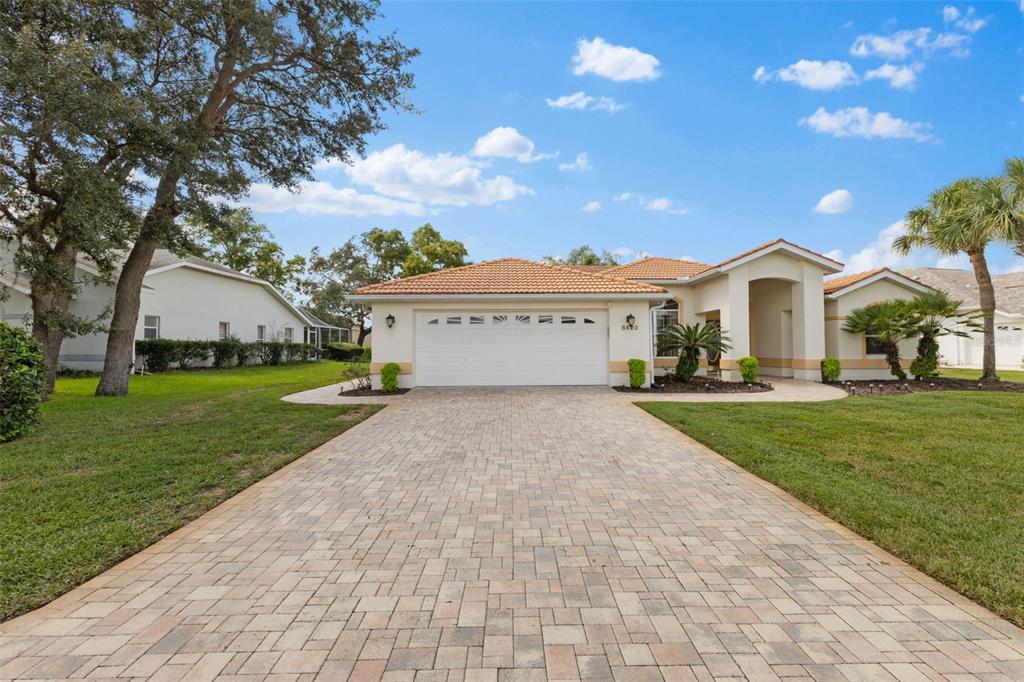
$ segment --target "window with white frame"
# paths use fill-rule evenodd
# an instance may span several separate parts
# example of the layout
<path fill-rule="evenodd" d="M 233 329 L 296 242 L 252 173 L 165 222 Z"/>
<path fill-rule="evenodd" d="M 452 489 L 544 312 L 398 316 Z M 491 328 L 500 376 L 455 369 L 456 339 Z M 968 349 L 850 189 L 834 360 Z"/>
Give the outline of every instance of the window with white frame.
<path fill-rule="evenodd" d="M 655 309 L 654 326 L 653 332 L 655 336 L 656 355 L 659 357 L 675 357 L 673 353 L 669 351 L 659 337 L 662 331 L 673 325 L 678 324 L 679 320 L 679 314 L 678 303 L 675 301 L 669 301 L 664 307 Z"/>
<path fill-rule="evenodd" d="M 156 339 L 160 338 L 160 317 L 152 315 L 144 315 L 144 339 Z"/>
<path fill-rule="evenodd" d="M 257 330 L 256 335 L 257 341 L 261 342 L 266 341 L 266 325 L 257 325 Z"/>
<path fill-rule="evenodd" d="M 230 336 L 230 323 L 222 320 L 219 324 L 219 339 L 224 340 Z"/>
<path fill-rule="evenodd" d="M 294 331 L 292 327 L 284 327 L 284 338 L 285 342 L 289 342 L 289 343 L 293 341 Z"/>

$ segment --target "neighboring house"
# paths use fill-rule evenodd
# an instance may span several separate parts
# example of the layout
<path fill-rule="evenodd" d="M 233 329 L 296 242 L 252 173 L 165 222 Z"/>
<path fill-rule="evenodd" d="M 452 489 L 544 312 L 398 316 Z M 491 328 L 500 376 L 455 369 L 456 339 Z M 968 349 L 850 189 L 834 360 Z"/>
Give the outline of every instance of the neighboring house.
<path fill-rule="evenodd" d="M 179 257 L 165 250 L 158 250 L 144 279 L 136 339 L 160 338 L 216 340 L 232 336 L 244 341 L 286 341 L 303 342 L 311 325 L 304 313 L 268 282 L 197 257 Z M 98 274 L 83 258 L 77 265 L 76 277 L 83 285 L 71 304 L 70 313 L 87 318 L 95 318 L 109 314 L 114 296 L 114 288 L 95 279 Z M 8 296 L 0 305 L 3 319 L 9 323 L 31 325 L 31 307 L 28 278 L 24 273 L 14 274 L 9 250 L 0 248 L 0 269 Z M 73 369 L 98 370 L 102 368 L 106 344 L 106 333 L 64 339 L 59 362 Z"/>
<path fill-rule="evenodd" d="M 995 291 L 996 309 L 994 320 L 996 331 L 996 365 L 1002 369 L 1020 369 L 1024 360 L 1024 272 L 992 276 Z M 963 313 L 980 312 L 977 283 L 973 271 L 958 269 L 930 268 L 920 268 L 904 271 L 904 275 L 920 283 L 948 292 L 952 298 L 964 301 Z M 981 367 L 983 352 L 983 334 L 979 331 L 972 331 L 968 337 L 947 336 L 939 338 L 940 352 L 943 363 L 950 366 Z"/>
<path fill-rule="evenodd" d="M 299 309 L 308 323 L 305 332 L 305 342 L 324 349 L 330 342 L 349 342 L 349 330 L 331 324 L 319 318 L 307 308 L 301 306 Z"/>
<path fill-rule="evenodd" d="M 621 385 L 628 381 L 627 361 L 635 357 L 647 361 L 648 379 L 675 366 L 676 357 L 658 348 L 657 331 L 677 322 L 719 324 L 729 335 L 733 350 L 702 364 L 702 372 L 720 373 L 724 379 L 738 380 L 738 359 L 751 354 L 759 358 L 762 374 L 820 381 L 820 364 L 830 343 L 837 350 L 850 378 L 889 376 L 883 355 L 862 351 L 863 335 L 849 335 L 838 326 L 826 325 L 826 276 L 841 272 L 843 264 L 780 238 L 713 266 L 682 259 L 649 257 L 633 263 L 597 270 L 506 258 L 363 287 L 352 299 L 372 306 L 375 333 L 372 375 L 378 387 L 380 366 L 393 361 L 401 367 L 400 386 L 489 385 Z M 893 279 L 901 280 L 896 289 L 908 299 L 923 287 L 892 272 L 859 285 L 859 300 L 891 298 Z M 834 289 L 836 312 L 846 294 Z"/>

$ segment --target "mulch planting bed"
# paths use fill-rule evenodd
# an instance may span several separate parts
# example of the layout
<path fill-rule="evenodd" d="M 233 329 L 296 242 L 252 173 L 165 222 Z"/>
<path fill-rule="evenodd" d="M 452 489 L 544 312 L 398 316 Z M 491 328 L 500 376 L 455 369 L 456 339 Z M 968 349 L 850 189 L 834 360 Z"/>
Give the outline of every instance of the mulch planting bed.
<path fill-rule="evenodd" d="M 974 380 L 943 378 L 933 378 L 919 381 L 911 379 L 900 381 L 895 379 L 887 380 L 865 380 L 834 382 L 827 382 L 828 384 L 845 390 L 852 395 L 895 395 L 922 392 L 943 391 L 984 391 L 1024 393 L 1024 383 L 1000 382 L 982 382 Z"/>
<path fill-rule="evenodd" d="M 411 389 L 405 388 L 400 388 L 388 393 L 378 389 L 360 389 L 344 390 L 339 393 L 339 395 L 347 397 L 385 396 L 393 396 L 407 393 Z"/>
<path fill-rule="evenodd" d="M 766 392 L 774 390 L 770 383 L 762 382 L 747 384 L 740 382 L 728 382 L 700 377 L 694 377 L 690 382 L 678 382 L 672 381 L 661 383 L 655 383 L 652 387 L 635 389 L 628 386 L 613 387 L 620 392 L 635 393 L 700 393 L 705 394 L 728 393 L 753 393 Z"/>

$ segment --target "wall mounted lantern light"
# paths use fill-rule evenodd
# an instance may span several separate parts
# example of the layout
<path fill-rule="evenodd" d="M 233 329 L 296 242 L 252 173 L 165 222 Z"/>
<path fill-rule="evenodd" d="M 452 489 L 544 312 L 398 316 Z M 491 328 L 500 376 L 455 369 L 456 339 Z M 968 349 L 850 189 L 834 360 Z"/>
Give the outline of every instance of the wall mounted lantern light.
<path fill-rule="evenodd" d="M 628 314 L 626 318 L 626 322 L 628 327 L 632 328 L 635 324 L 636 320 L 635 316 L 632 314 Z"/>
<path fill-rule="evenodd" d="M 394 326 L 395 322 L 395 318 L 393 314 L 388 314 L 385 319 L 386 324 L 388 328 L 392 328 Z"/>

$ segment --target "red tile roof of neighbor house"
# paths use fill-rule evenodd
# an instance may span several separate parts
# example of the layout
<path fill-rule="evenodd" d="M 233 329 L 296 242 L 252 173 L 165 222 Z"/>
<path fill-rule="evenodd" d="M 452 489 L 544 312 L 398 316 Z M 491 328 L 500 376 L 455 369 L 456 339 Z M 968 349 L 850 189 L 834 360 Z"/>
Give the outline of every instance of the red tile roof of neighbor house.
<path fill-rule="evenodd" d="M 618 267 L 617 265 L 607 264 L 592 265 L 572 264 L 561 264 L 567 267 L 585 272 L 601 272 Z"/>
<path fill-rule="evenodd" d="M 690 260 L 659 257 L 647 257 L 627 264 L 613 267 L 604 271 L 604 274 L 628 279 L 645 280 L 667 280 L 688 277 L 702 272 L 711 266 Z"/>
<path fill-rule="evenodd" d="M 355 295 L 384 295 L 533 294 L 652 294 L 665 293 L 664 288 L 600 273 L 591 273 L 568 267 L 537 262 L 519 258 L 503 258 L 361 287 L 355 291 Z"/>

